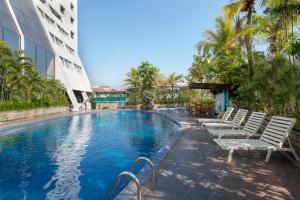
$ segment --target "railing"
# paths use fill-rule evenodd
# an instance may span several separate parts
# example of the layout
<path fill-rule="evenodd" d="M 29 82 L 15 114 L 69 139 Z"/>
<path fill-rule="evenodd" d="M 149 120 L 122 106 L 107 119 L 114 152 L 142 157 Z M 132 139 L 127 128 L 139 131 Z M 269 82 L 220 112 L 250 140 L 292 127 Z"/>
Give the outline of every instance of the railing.
<path fill-rule="evenodd" d="M 127 101 L 126 97 L 96 97 L 94 101 L 94 102 L 98 103 L 105 102 L 125 102 Z"/>
<path fill-rule="evenodd" d="M 156 177 L 154 166 L 151 160 L 145 157 L 140 157 L 136 159 L 130 170 L 130 172 L 125 171 L 119 174 L 114 182 L 114 183 L 106 198 L 106 200 L 111 200 L 111 197 L 115 189 L 119 183 L 121 178 L 124 176 L 126 177 L 124 182 L 123 187 L 125 186 L 129 178 L 133 179 L 137 187 L 138 199 L 138 200 L 142 200 L 141 191 L 141 187 L 139 179 L 134 175 L 134 172 L 136 168 L 138 163 L 141 161 L 145 161 L 150 165 L 152 173 L 152 190 L 155 191 L 155 181 Z"/>
<path fill-rule="evenodd" d="M 140 161 L 145 161 L 150 165 L 152 173 L 152 190 L 155 191 L 155 178 L 156 178 L 154 166 L 151 160 L 145 157 L 141 157 L 137 158 L 134 162 L 134 163 L 131 168 L 130 172 L 133 173 L 134 173 L 135 169 L 136 169 L 137 165 Z M 127 180 L 126 178 L 124 184 L 125 185 L 127 181 Z"/>
<path fill-rule="evenodd" d="M 123 172 L 119 174 L 114 182 L 114 183 L 106 198 L 106 200 L 111 200 L 111 197 L 115 189 L 120 181 L 120 180 L 123 176 L 128 177 L 130 177 L 135 183 L 137 187 L 138 199 L 138 200 L 142 200 L 141 193 L 141 187 L 140 183 L 138 179 L 133 173 L 124 171 L 125 172 Z"/>

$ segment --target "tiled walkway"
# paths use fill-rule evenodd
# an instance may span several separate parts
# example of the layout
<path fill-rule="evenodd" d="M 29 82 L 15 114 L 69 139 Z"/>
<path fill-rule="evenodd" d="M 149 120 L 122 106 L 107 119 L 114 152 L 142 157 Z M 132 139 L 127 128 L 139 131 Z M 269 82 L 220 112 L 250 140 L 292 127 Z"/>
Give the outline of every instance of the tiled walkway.
<path fill-rule="evenodd" d="M 183 200 L 230 199 L 234 200 L 239 199 L 247 199 L 251 200 L 262 199 L 282 199 L 286 200 L 291 199 L 300 200 L 300 169 L 284 156 L 280 153 L 273 153 L 269 164 L 264 163 L 265 153 L 253 152 L 236 152 L 231 163 L 226 162 L 228 152 L 220 150 L 218 152 L 216 146 L 213 142 L 205 129 L 193 125 L 192 127 L 187 129 L 181 136 L 175 146 L 169 154 L 158 173 L 157 184 L 157 192 L 152 192 L 150 187 L 145 189 L 144 198 L 147 200 L 161 200 L 165 199 L 176 200 Z M 176 119 L 180 120 L 180 117 Z"/>

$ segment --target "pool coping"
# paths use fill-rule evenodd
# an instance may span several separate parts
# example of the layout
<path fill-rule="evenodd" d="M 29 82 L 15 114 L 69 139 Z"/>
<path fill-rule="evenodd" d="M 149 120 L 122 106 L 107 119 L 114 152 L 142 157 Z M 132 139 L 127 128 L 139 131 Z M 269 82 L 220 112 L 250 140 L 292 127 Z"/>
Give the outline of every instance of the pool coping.
<path fill-rule="evenodd" d="M 155 111 L 147 111 L 155 114 L 159 114 L 164 117 L 168 118 L 171 121 L 179 126 L 174 136 L 165 146 L 161 148 L 158 152 L 151 160 L 152 161 L 154 165 L 155 173 L 160 169 L 163 162 L 169 154 L 171 150 L 176 144 L 181 135 L 189 128 L 192 126 L 190 125 L 184 124 L 173 118 L 166 113 Z M 131 180 L 117 195 L 114 199 L 115 200 L 137 199 L 137 189 L 135 183 Z M 145 184 L 149 181 L 151 180 L 151 169 L 149 165 L 145 165 L 137 174 L 136 177 L 138 177 L 141 184 L 141 185 Z M 143 192 L 143 187 L 141 189 Z"/>
<path fill-rule="evenodd" d="M 94 110 L 83 112 L 79 112 L 73 113 L 71 112 L 59 113 L 47 115 L 42 116 L 38 117 L 29 118 L 17 120 L 9 121 L 2 124 L 0 124 L 0 137 L 4 135 L 10 134 L 8 133 L 3 133 L 3 132 L 8 130 L 9 129 L 16 129 L 21 127 L 22 126 L 29 126 L 36 123 L 41 123 L 48 120 L 53 120 L 65 117 L 81 115 L 96 113 L 103 112 L 109 112 L 128 111 L 138 111 L 140 110 L 128 109 L 125 109 L 121 110 Z M 13 131 L 12 131 L 10 132 L 15 132 Z"/>

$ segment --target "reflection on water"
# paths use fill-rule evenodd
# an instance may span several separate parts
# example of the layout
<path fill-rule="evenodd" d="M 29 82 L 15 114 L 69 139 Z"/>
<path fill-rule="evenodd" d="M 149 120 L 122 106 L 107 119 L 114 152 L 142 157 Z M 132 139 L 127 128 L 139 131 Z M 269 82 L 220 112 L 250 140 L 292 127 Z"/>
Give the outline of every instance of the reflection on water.
<path fill-rule="evenodd" d="M 58 168 L 55 173 L 51 178 L 51 180 L 44 185 L 44 189 L 48 189 L 53 183 L 56 187 L 47 193 L 47 199 L 77 199 L 78 194 L 80 190 L 80 183 L 78 179 L 82 172 L 79 169 L 80 163 L 86 151 L 86 148 L 91 137 L 91 115 L 84 115 L 82 120 L 79 120 L 79 116 L 73 116 L 72 120 L 68 135 L 64 142 L 59 146 L 58 146 L 56 151 L 54 152 L 53 157 Z"/>
<path fill-rule="evenodd" d="M 0 137 L 0 200 L 5 199 L 12 200 L 25 199 L 35 200 L 50 199 L 66 199 L 70 200 L 83 199 L 83 200 L 104 199 L 107 192 L 110 188 L 115 178 L 121 171 L 129 170 L 134 160 L 141 155 L 151 158 L 169 141 L 178 126 L 159 115 L 149 113 L 129 111 L 123 112 L 102 112 L 89 114 L 69 116 L 41 122 L 8 131 L 15 133 Z"/>

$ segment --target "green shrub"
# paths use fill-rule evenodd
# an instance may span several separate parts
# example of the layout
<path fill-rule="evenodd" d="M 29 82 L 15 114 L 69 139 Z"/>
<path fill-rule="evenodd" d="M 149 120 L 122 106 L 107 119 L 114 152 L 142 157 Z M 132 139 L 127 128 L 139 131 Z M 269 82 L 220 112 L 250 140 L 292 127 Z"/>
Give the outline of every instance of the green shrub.
<path fill-rule="evenodd" d="M 8 111 L 15 110 L 19 111 L 22 110 L 26 110 L 40 108 L 46 108 L 56 106 L 67 106 L 68 104 L 68 102 L 64 99 L 59 99 L 55 100 L 51 99 L 50 100 L 44 99 L 42 100 L 34 100 L 18 102 L 8 101 L 4 102 L 0 102 L 0 111 Z"/>

